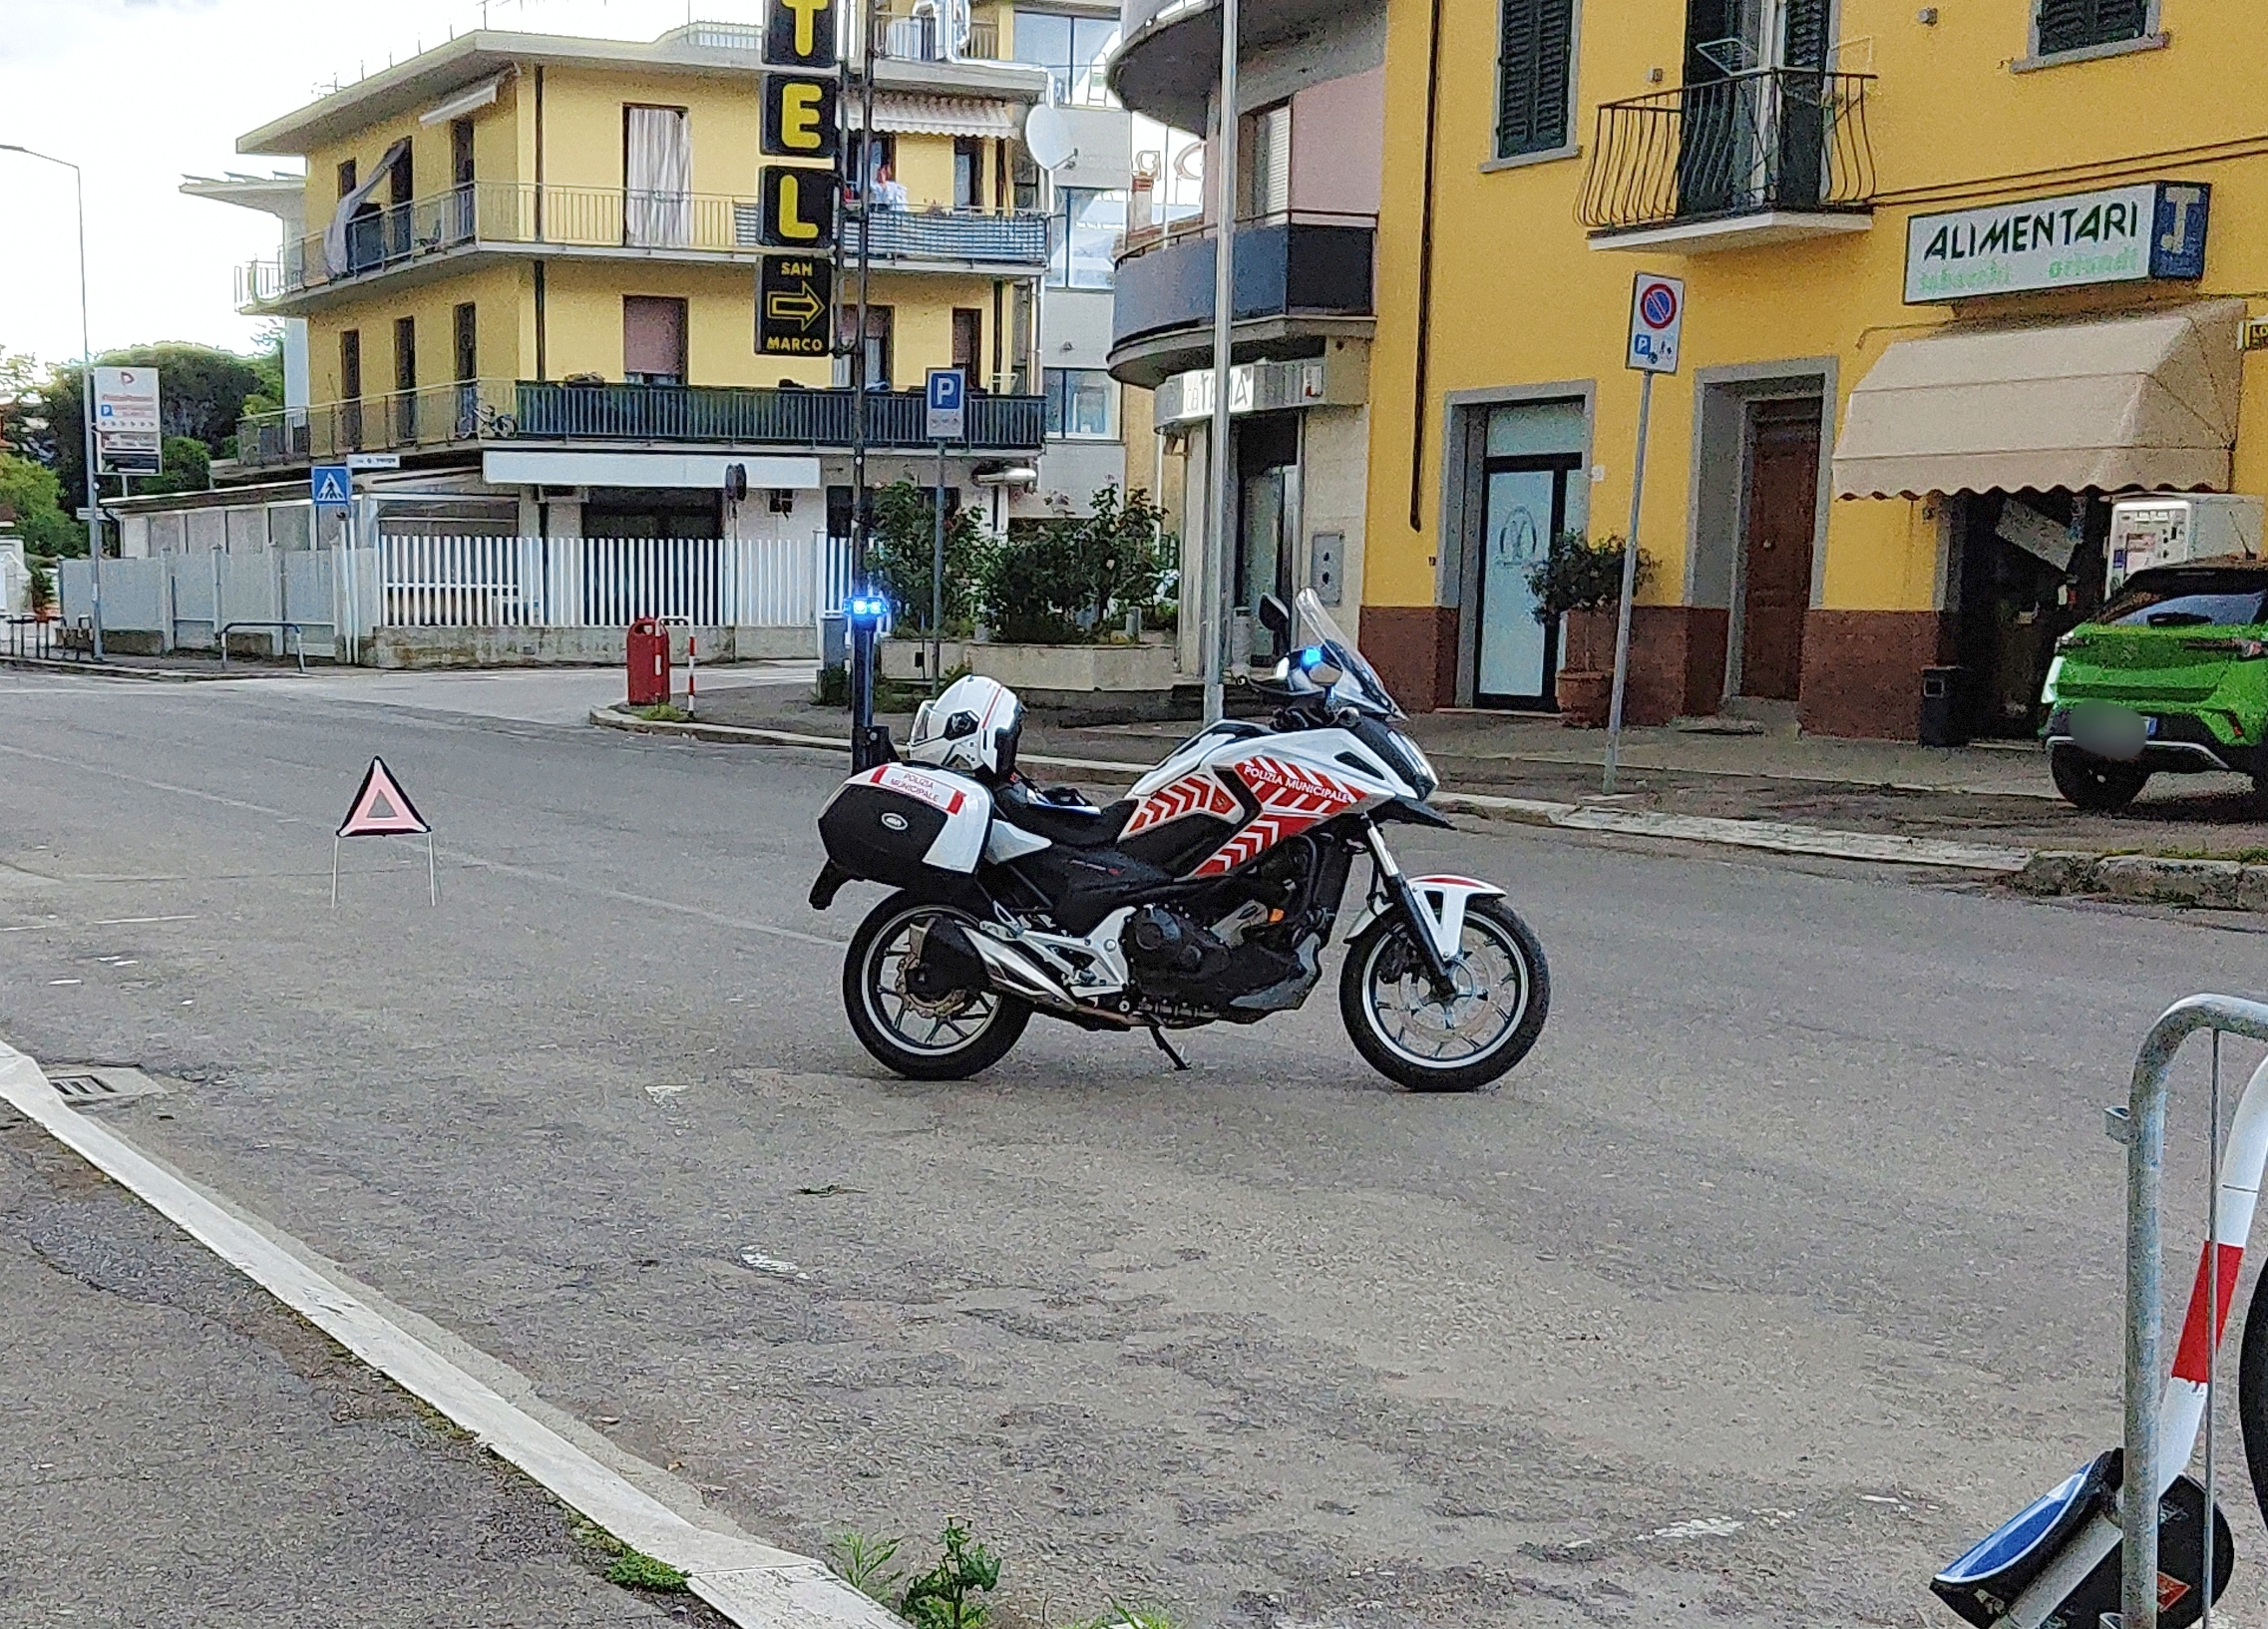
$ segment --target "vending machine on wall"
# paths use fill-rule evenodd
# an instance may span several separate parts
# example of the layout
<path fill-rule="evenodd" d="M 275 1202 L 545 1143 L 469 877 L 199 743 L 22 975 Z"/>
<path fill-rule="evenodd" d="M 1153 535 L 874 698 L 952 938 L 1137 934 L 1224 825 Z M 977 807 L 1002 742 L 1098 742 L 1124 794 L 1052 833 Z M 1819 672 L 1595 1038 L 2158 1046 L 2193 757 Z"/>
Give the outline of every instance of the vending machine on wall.
<path fill-rule="evenodd" d="M 2224 494 L 2164 494 L 2114 501 L 2107 544 L 2107 593 L 2115 594 L 2129 576 L 2151 567 L 2227 557 L 2259 557 L 2262 542 L 2264 499 L 2255 496 Z"/>

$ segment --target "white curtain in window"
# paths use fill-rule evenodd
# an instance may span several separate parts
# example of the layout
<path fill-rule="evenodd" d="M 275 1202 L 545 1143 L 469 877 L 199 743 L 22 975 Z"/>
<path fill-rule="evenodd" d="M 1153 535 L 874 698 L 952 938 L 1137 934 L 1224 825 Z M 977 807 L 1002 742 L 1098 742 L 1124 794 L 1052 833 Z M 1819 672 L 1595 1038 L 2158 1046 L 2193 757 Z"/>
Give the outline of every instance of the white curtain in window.
<path fill-rule="evenodd" d="M 631 246 L 680 247 L 690 245 L 690 148 L 686 110 L 676 108 L 633 106 L 625 108 L 626 167 L 624 208 L 624 241 Z"/>

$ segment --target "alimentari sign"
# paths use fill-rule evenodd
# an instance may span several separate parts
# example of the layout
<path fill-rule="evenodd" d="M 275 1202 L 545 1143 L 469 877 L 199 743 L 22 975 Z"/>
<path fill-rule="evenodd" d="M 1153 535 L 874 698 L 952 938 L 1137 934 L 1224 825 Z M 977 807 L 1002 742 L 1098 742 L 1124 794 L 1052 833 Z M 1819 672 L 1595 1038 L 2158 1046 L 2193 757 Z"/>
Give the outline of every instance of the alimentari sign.
<path fill-rule="evenodd" d="M 1904 302 L 1927 303 L 2070 286 L 2159 278 L 2192 280 L 2202 277 L 2211 189 L 2203 183 L 2153 183 L 1913 217 L 1908 222 Z"/>

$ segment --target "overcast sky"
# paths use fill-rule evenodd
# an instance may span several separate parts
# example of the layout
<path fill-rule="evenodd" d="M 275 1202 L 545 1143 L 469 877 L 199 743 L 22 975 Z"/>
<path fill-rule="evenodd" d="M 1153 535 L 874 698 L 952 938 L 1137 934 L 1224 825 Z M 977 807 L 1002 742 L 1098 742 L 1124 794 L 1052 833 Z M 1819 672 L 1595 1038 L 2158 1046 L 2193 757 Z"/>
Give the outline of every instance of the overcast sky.
<path fill-rule="evenodd" d="M 245 349 L 259 324 L 233 311 L 233 264 L 274 254 L 280 230 L 270 215 L 179 194 L 183 176 L 300 169 L 299 161 L 240 156 L 235 137 L 306 103 L 335 77 L 347 81 L 482 23 L 480 0 L 0 0 L 0 143 L 29 147 L 77 163 L 86 173 L 90 328 L 95 348 L 185 338 Z M 0 153 L 0 348 L 62 360 L 81 351 L 71 174 L 20 155 Z M 490 0 L 491 26 L 646 40 L 688 19 L 747 20 L 762 14 L 750 0 Z"/>

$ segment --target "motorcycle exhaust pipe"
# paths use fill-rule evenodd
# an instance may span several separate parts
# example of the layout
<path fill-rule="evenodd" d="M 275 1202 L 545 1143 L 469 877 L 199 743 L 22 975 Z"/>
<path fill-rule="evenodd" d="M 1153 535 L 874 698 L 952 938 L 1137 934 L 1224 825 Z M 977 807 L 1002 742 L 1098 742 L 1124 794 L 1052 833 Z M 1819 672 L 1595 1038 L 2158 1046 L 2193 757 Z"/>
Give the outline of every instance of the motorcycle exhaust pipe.
<path fill-rule="evenodd" d="M 952 972 L 981 978 L 992 991 L 1086 1020 L 1099 1019 L 1123 1027 L 1133 1027 L 1132 1019 L 1080 1003 L 1053 973 L 1022 949 L 982 933 L 968 931 L 955 922 L 932 925 L 919 958 L 926 966 L 934 959 L 942 959 Z"/>

